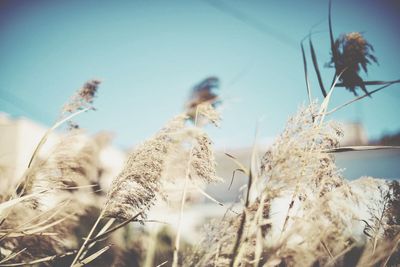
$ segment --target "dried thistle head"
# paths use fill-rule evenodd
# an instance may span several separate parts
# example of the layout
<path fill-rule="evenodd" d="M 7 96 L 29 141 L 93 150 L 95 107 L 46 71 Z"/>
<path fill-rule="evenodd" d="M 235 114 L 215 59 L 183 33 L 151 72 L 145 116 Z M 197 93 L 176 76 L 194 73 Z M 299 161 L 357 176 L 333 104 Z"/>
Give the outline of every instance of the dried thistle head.
<path fill-rule="evenodd" d="M 334 47 L 336 51 L 336 59 L 333 54 L 330 64 L 334 64 L 337 74 L 343 72 L 340 78 L 341 81 L 346 88 L 356 94 L 355 88 L 359 87 L 366 92 L 365 86 L 362 79 L 359 75 L 360 67 L 367 73 L 367 65 L 372 63 L 370 61 L 377 63 L 377 58 L 372 54 L 374 50 L 372 45 L 365 39 L 361 33 L 357 32 L 351 32 L 353 33 L 343 34 L 335 40 Z"/>
<path fill-rule="evenodd" d="M 100 85 L 101 81 L 94 79 L 86 82 L 71 98 L 64 106 L 62 110 L 62 114 L 71 113 L 73 113 L 79 110 L 86 108 L 93 108 L 92 104 L 95 97 L 97 93 L 98 86 Z"/>

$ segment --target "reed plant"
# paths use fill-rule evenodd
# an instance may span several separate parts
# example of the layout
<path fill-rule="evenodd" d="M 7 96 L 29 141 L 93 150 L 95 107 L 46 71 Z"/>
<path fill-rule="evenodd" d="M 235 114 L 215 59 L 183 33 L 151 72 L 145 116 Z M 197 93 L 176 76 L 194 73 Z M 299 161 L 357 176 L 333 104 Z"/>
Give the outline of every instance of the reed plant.
<path fill-rule="evenodd" d="M 309 104 L 301 107 L 288 121 L 285 128 L 263 154 L 258 155 L 256 141 L 253 149 L 249 166 L 243 164 L 232 155 L 226 153 L 226 159 L 233 161 L 237 166 L 233 173 L 241 171 L 247 178 L 239 211 L 234 211 L 203 190 L 203 185 L 219 182 L 229 177 L 218 177 L 212 140 L 205 130 L 208 124 L 219 126 L 221 119 L 218 107 L 221 101 L 217 93 L 219 82 L 217 77 L 208 77 L 194 87 L 182 113 L 174 117 L 151 137 L 138 145 L 129 153 L 123 167 L 108 187 L 102 187 L 104 167 L 100 157 L 107 142 L 100 136 L 89 137 L 72 119 L 80 114 L 94 109 L 93 103 L 100 84 L 100 80 L 90 80 L 79 89 L 63 107 L 56 122 L 45 134 L 33 152 L 26 170 L 18 181 L 13 181 L 0 172 L 1 177 L 9 187 L 0 191 L 0 266 L 202 266 L 280 266 L 398 266 L 400 262 L 400 186 L 398 180 L 390 181 L 364 176 L 354 181 L 347 180 L 336 164 L 335 154 L 351 151 L 397 148 L 384 146 L 341 147 L 342 130 L 340 124 L 330 119 L 329 115 L 348 105 L 400 81 L 364 81 L 359 74 L 362 68 L 366 73 L 368 64 L 377 61 L 371 44 L 359 32 L 345 33 L 334 39 L 330 7 L 329 12 L 329 35 L 331 43 L 331 66 L 334 70 L 332 85 L 327 88 L 320 72 L 311 33 L 305 39 L 309 40 L 310 55 L 323 97 L 321 103 L 312 98 L 304 41 L 301 45 Z M 191 245 L 181 237 L 190 188 L 227 210 L 225 217 L 212 220 L 202 230 L 201 238 Z M 148 218 L 149 210 L 170 197 L 165 189 L 171 182 L 180 193 L 175 231 L 172 227 L 152 227 L 151 231 L 141 226 L 151 223 L 164 224 Z M 336 87 L 344 87 L 356 94 L 360 88 L 365 94 L 334 108 L 328 109 Z M 68 126 L 59 142 L 45 158 L 40 153 L 50 134 L 66 122 Z M 377 89 L 368 92 L 367 86 L 382 85 Z"/>

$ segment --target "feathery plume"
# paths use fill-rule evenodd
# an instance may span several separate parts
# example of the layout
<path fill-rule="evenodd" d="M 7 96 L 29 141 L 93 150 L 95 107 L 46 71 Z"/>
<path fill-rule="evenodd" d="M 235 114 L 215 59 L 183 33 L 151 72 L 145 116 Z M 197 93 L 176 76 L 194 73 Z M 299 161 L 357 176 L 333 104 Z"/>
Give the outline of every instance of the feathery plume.
<path fill-rule="evenodd" d="M 282 192 L 286 192 L 295 188 L 299 184 L 313 186 L 309 188 L 316 188 L 325 182 L 332 183 L 339 186 L 342 182 L 342 178 L 334 163 L 334 155 L 323 152 L 326 150 L 339 147 L 339 139 L 342 135 L 340 126 L 333 122 L 326 122 L 322 125 L 318 125 L 314 123 L 315 114 L 317 114 L 317 106 L 312 104 L 300 110 L 296 115 L 289 119 L 286 128 L 265 154 L 261 163 L 261 176 L 265 177 L 269 187 L 269 191 Z"/>
<path fill-rule="evenodd" d="M 314 104 L 302 109 L 288 121 L 287 126 L 283 133 L 279 136 L 263 158 L 259 176 L 263 178 L 264 189 L 260 192 L 258 197 L 245 210 L 243 215 L 228 218 L 222 226 L 227 229 L 219 228 L 212 233 L 217 233 L 205 247 L 194 255 L 197 259 L 189 259 L 189 262 L 199 262 L 198 266 L 247 266 L 251 266 L 255 263 L 264 264 L 285 263 L 291 266 L 295 263 L 299 266 L 308 266 L 317 259 L 326 262 L 326 249 L 320 244 L 329 239 L 339 237 L 348 238 L 348 235 L 337 235 L 346 231 L 348 223 L 351 219 L 352 212 L 342 199 L 351 196 L 349 188 L 341 176 L 335 165 L 333 156 L 323 151 L 339 146 L 340 128 L 332 123 L 315 124 L 315 115 L 318 107 Z M 240 231 L 241 236 L 236 255 L 232 255 L 234 244 Z M 342 250 L 345 245 L 329 249 L 335 253 Z M 282 202 L 287 196 L 291 196 L 287 202 L 287 206 L 282 208 Z M 314 229 L 320 229 L 311 234 Z"/>
<path fill-rule="evenodd" d="M 91 109 L 95 109 L 93 105 L 94 98 L 96 97 L 97 91 L 101 81 L 94 79 L 86 82 L 70 99 L 63 107 L 61 111 L 61 116 L 60 114 L 61 119 L 65 117 L 69 114 L 72 114 L 80 110 L 87 108 Z M 68 128 L 71 130 L 80 128 L 78 124 L 71 120 L 68 120 Z"/>
<path fill-rule="evenodd" d="M 93 79 L 95 80 L 90 80 L 85 83 L 71 98 L 64 106 L 62 110 L 62 114 L 71 113 L 73 113 L 84 108 L 93 108 L 92 104 L 95 97 L 97 93 L 98 86 L 100 85 L 101 81 L 97 80 Z"/>
<path fill-rule="evenodd" d="M 221 180 L 216 174 L 216 162 L 214 156 L 213 150 L 211 146 L 212 142 L 208 135 L 204 131 L 199 130 L 195 137 L 195 143 L 193 147 L 191 161 L 192 173 L 196 175 L 200 178 L 207 183 L 215 182 Z"/>
<path fill-rule="evenodd" d="M 144 210 L 148 210 L 154 203 L 161 191 L 162 185 L 167 179 L 166 171 L 175 158 L 179 158 L 180 154 L 185 155 L 189 152 L 187 144 L 192 144 L 194 148 L 190 150 L 192 154 L 190 164 L 190 176 L 193 178 L 197 177 L 208 183 L 218 180 L 215 169 L 215 161 L 211 146 L 211 140 L 203 131 L 198 128 L 191 128 L 185 127 L 186 115 L 179 115 L 172 120 L 158 133 L 152 138 L 137 147 L 128 158 L 124 168 L 120 174 L 115 178 L 108 194 L 105 215 L 111 217 L 125 220 L 130 218 Z M 144 212 L 141 217 L 145 217 Z"/>
<path fill-rule="evenodd" d="M 92 194 L 81 193 L 80 187 L 89 187 L 94 184 L 98 184 L 98 176 L 100 167 L 99 158 L 101 148 L 97 142 L 93 139 L 83 136 L 81 131 L 75 130 L 68 133 L 56 146 L 47 158 L 36 161 L 35 163 L 26 175 L 24 184 L 25 194 L 36 193 L 45 190 L 50 190 L 46 193 L 42 194 L 35 199 L 34 206 L 41 210 L 45 210 L 67 199 L 71 199 L 73 193 L 76 201 L 83 201 L 87 204 L 91 203 L 95 204 Z"/>
<path fill-rule="evenodd" d="M 112 184 L 111 189 L 108 194 L 107 199 L 105 215 L 111 217 L 124 220 L 129 219 L 144 209 L 147 209 L 153 205 L 160 187 L 161 179 L 167 158 L 173 147 L 177 143 L 176 134 L 184 128 L 186 117 L 181 115 L 174 118 L 158 133 L 152 138 L 139 145 L 129 157 L 122 171 L 114 180 Z"/>

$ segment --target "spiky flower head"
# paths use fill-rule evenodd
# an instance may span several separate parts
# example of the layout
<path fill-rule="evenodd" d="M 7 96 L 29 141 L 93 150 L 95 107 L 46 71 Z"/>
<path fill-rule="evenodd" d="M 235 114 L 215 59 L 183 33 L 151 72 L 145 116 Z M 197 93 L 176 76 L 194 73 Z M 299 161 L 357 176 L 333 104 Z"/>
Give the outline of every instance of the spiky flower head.
<path fill-rule="evenodd" d="M 367 65 L 372 63 L 370 61 L 377 63 L 377 58 L 372 53 L 374 50 L 372 45 L 365 39 L 361 33 L 357 32 L 350 32 L 352 33 L 343 34 L 337 38 L 334 44 L 335 53 L 332 54 L 332 58 L 330 64 L 334 64 L 337 74 L 342 73 L 340 80 L 346 88 L 356 94 L 355 88 L 360 87 L 363 91 L 367 92 L 363 81 L 359 74 L 361 67 L 367 74 Z"/>

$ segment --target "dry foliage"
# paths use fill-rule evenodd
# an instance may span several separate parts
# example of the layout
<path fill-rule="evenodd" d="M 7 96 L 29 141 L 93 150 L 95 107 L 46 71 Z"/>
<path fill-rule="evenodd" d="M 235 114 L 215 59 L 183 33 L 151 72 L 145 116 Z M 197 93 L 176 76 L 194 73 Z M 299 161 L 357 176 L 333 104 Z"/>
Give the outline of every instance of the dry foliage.
<path fill-rule="evenodd" d="M 88 138 L 79 130 L 69 131 L 46 158 L 36 158 L 27 170 L 16 191 L 3 195 L 0 210 L 1 219 L 0 232 L 0 265 L 38 263 L 68 266 L 72 261 L 76 267 L 88 264 L 124 266 L 130 265 L 137 266 L 163 263 L 188 266 L 372 266 L 397 264 L 399 260 L 399 183 L 366 177 L 350 182 L 343 178 L 340 170 L 336 167 L 334 153 L 326 153 L 338 148 L 342 134 L 339 125 L 324 120 L 327 102 L 320 106 L 314 103 L 300 109 L 298 113 L 289 120 L 285 129 L 259 161 L 254 157 L 249 169 L 241 168 L 250 177 L 243 212 L 237 215 L 227 214 L 223 220 L 211 221 L 202 240 L 192 252 L 181 247 L 179 233 L 173 246 L 174 233 L 168 232 L 165 254 L 160 254 L 162 241 L 157 234 L 134 228 L 124 226 L 133 221 L 146 222 L 147 211 L 156 203 L 157 198 L 166 198 L 163 188 L 166 183 L 181 181 L 196 183 L 211 183 L 219 180 L 215 171 L 215 161 L 210 138 L 196 122 L 194 126 L 189 126 L 187 113 L 176 116 L 151 138 L 139 145 L 130 153 L 123 169 L 113 181 L 107 194 L 98 186 L 103 169 L 99 156 L 106 142 L 102 136 Z M 219 123 L 219 115 L 210 102 L 206 101 L 196 106 L 196 119 L 202 118 L 202 123 Z M 171 169 L 175 170 L 174 175 L 167 174 Z M 97 217 L 95 226 L 89 229 Z M 116 244 L 110 248 L 109 242 Z"/>
<path fill-rule="evenodd" d="M 372 47 L 360 33 L 352 33 L 333 38 L 331 19 L 329 15 L 332 56 L 331 64 L 335 69 L 334 84 L 329 92 L 325 92 L 314 49 L 310 38 L 311 55 L 320 86 L 325 98 L 321 105 L 312 101 L 307 71 L 307 64 L 303 43 L 302 48 L 310 104 L 300 109 L 287 123 L 286 127 L 260 159 L 253 153 L 249 169 L 232 157 L 239 170 L 249 176 L 241 213 L 227 212 L 224 218 L 211 220 L 205 229 L 201 240 L 194 246 L 180 239 L 189 184 L 202 194 L 218 204 L 223 205 L 203 191 L 199 185 L 221 181 L 217 175 L 212 141 L 203 128 L 207 124 L 218 126 L 221 119 L 216 107 L 219 102 L 218 96 L 213 90 L 219 87 L 219 78 L 210 77 L 195 85 L 185 107 L 185 112 L 175 117 L 153 136 L 139 145 L 129 154 L 123 167 L 113 180 L 107 193 L 99 184 L 105 184 L 103 175 L 105 167 L 99 157 L 109 141 L 105 136 L 88 137 L 70 120 L 75 116 L 92 108 L 100 81 L 92 80 L 84 84 L 63 107 L 59 121 L 47 131 L 34 151 L 23 177 L 13 188 L 0 189 L 0 266 L 135 266 L 303 266 L 398 266 L 400 262 L 400 182 L 366 177 L 351 181 L 345 179 L 335 163 L 335 152 L 340 151 L 340 139 L 343 134 L 339 125 L 324 118 L 330 113 L 364 97 L 359 98 L 328 112 L 327 107 L 337 81 L 355 94 L 357 86 L 369 95 L 359 74 L 361 68 L 366 72 L 370 61 L 376 62 Z M 167 227 L 155 227 L 151 233 L 135 222 L 146 224 L 149 210 L 161 199 L 169 199 L 164 186 L 171 183 L 181 192 L 179 219 L 176 232 Z M 65 122 L 69 123 L 69 130 L 46 158 L 39 158 L 39 153 L 49 134 Z M 0 166 L 1 185 L 13 184 L 3 171 L 8 166 Z M 386 82 L 374 81 L 370 85 L 383 84 L 387 86 L 399 81 Z"/>
<path fill-rule="evenodd" d="M 317 116 L 318 107 L 314 104 L 302 109 L 288 121 L 286 128 L 263 157 L 259 177 L 252 179 L 262 184 L 262 188 L 241 215 L 228 217 L 224 221 L 211 223 L 207 229 L 205 238 L 190 257 L 186 258 L 186 266 L 375 266 L 382 264 L 387 260 L 398 263 L 396 248 L 399 236 L 398 208 L 399 198 L 398 191 L 399 183 L 395 181 L 389 182 L 366 177 L 350 182 L 344 179 L 335 164 L 334 156 L 324 151 L 338 147 L 341 134 L 340 126 L 330 122 L 318 123 Z"/>

